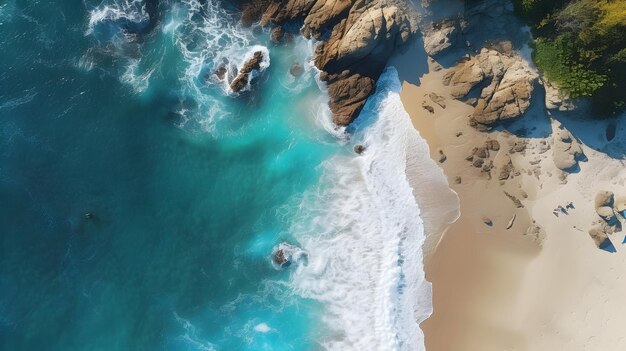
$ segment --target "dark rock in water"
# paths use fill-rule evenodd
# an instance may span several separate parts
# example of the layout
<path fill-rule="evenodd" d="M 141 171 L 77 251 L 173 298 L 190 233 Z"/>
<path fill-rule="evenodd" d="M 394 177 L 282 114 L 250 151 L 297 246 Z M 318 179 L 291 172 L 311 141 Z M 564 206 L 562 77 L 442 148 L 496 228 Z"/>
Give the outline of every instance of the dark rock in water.
<path fill-rule="evenodd" d="M 293 64 L 290 69 L 290 74 L 295 77 L 298 77 L 304 74 L 304 68 L 301 64 L 297 63 L 293 63 Z"/>
<path fill-rule="evenodd" d="M 366 150 L 366 147 L 364 145 L 358 144 L 354 146 L 354 151 L 355 153 L 360 155 L 361 154 Z"/>
<path fill-rule="evenodd" d="M 307 264 L 307 253 L 301 249 L 295 246 L 285 243 L 281 243 L 275 247 L 272 252 L 272 263 L 274 267 L 279 270 L 286 268 L 294 264 Z"/>
<path fill-rule="evenodd" d="M 262 62 L 264 58 L 262 51 L 256 51 L 250 59 L 246 61 L 234 80 L 230 84 L 231 89 L 235 92 L 239 92 L 243 90 L 248 84 L 250 79 L 250 75 L 253 70 L 259 70 Z"/>
<path fill-rule="evenodd" d="M 607 141 L 611 141 L 615 138 L 616 134 L 616 126 L 614 123 L 610 123 L 607 127 L 606 132 L 606 137 Z"/>
<path fill-rule="evenodd" d="M 289 264 L 289 262 L 285 256 L 285 254 L 283 250 L 282 249 L 278 249 L 274 255 L 273 260 L 274 263 L 278 265 L 282 266 L 286 264 Z"/>
<path fill-rule="evenodd" d="M 293 40 L 293 35 L 289 32 L 285 31 L 283 27 L 282 26 L 278 26 L 273 28 L 270 34 L 270 38 L 272 43 L 276 45 L 278 45 L 292 42 Z"/>
<path fill-rule="evenodd" d="M 93 219 L 93 214 L 89 212 L 87 212 L 84 214 L 84 218 L 87 219 Z"/>
<path fill-rule="evenodd" d="M 215 71 L 214 74 L 219 80 L 224 80 L 228 69 L 227 68 L 226 63 L 221 63 Z"/>
<path fill-rule="evenodd" d="M 280 26 L 276 26 L 278 27 L 273 28 L 270 35 L 270 38 L 273 44 L 281 44 L 283 41 L 285 36 L 285 32 L 283 28 Z"/>

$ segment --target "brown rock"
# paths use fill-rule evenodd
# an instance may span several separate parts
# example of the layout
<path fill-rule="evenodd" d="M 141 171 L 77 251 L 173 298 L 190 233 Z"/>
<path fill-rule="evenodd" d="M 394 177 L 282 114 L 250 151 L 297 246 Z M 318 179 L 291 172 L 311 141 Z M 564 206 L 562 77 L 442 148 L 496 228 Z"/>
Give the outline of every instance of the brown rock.
<path fill-rule="evenodd" d="M 520 116 L 530 107 L 530 98 L 533 90 L 537 75 L 521 57 L 504 55 L 494 50 L 483 49 L 479 54 L 464 61 L 453 68 L 444 76 L 443 83 L 451 88 L 451 93 L 455 98 L 460 98 L 468 94 L 471 89 L 485 79 L 491 79 L 489 85 L 482 89 L 480 97 L 476 104 L 472 117 L 478 124 L 489 125 L 504 120 Z"/>
<path fill-rule="evenodd" d="M 414 12 L 400 1 L 380 0 L 241 0 L 245 3 L 242 7 L 242 22 L 251 22 L 253 18 L 260 18 L 260 25 L 274 25 L 279 26 L 288 22 L 304 21 L 301 31 L 305 37 L 321 40 L 315 51 L 314 63 L 322 72 L 320 76 L 328 87 L 330 109 L 335 123 L 339 125 L 347 125 L 357 117 L 367 99 L 375 90 L 375 85 L 395 47 L 407 42 L 409 37 L 416 32 L 416 24 L 412 16 Z"/>
<path fill-rule="evenodd" d="M 442 163 L 446 161 L 447 160 L 447 156 L 444 154 L 443 150 L 439 149 L 438 151 L 439 155 L 439 162 Z"/>
<path fill-rule="evenodd" d="M 517 208 L 523 208 L 524 206 L 519 199 L 515 196 L 505 191 L 504 190 L 505 195 L 512 201 Z"/>
<path fill-rule="evenodd" d="M 473 164 L 473 166 L 477 168 L 481 168 L 482 167 L 484 163 L 484 159 L 478 158 L 479 159 L 475 159 L 472 164 Z"/>
<path fill-rule="evenodd" d="M 489 153 L 486 147 L 479 147 L 479 148 L 475 148 L 474 155 L 477 157 L 481 158 L 485 158 L 489 157 Z"/>
<path fill-rule="evenodd" d="M 500 180 L 504 180 L 509 179 L 510 176 L 514 169 L 512 161 L 509 155 L 505 155 L 500 161 L 499 164 L 500 164 L 499 168 L 498 179 Z"/>
<path fill-rule="evenodd" d="M 277 26 L 272 29 L 270 35 L 271 42 L 275 44 L 282 44 L 285 37 L 285 32 L 282 26 Z"/>
<path fill-rule="evenodd" d="M 485 144 L 487 149 L 490 150 L 495 151 L 499 151 L 500 147 L 500 145 L 498 141 L 497 140 L 489 139 L 488 139 Z"/>
<path fill-rule="evenodd" d="M 422 107 L 426 110 L 432 114 L 435 112 L 434 108 L 426 103 L 424 100 L 422 103 Z"/>
<path fill-rule="evenodd" d="M 354 146 L 354 151 L 355 153 L 360 155 L 361 154 L 366 150 L 366 147 L 364 145 L 358 144 Z"/>
<path fill-rule="evenodd" d="M 230 88 L 235 92 L 239 92 L 245 88 L 249 84 L 250 74 L 253 70 L 260 70 L 260 65 L 264 58 L 263 56 L 263 52 L 257 50 L 250 59 L 244 63 L 243 67 L 239 71 L 237 75 L 234 80 L 230 84 Z"/>

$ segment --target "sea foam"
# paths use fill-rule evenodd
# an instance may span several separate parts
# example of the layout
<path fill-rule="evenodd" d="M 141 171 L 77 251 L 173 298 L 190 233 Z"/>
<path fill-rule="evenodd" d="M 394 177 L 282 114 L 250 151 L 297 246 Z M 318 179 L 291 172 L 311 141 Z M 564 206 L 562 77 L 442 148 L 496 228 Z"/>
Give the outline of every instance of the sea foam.
<path fill-rule="evenodd" d="M 327 336 L 319 342 L 328 350 L 424 350 L 423 334 L 418 325 L 432 312 L 430 283 L 425 280 L 422 246 L 425 239 L 424 226 L 407 172 L 407 160 L 411 160 L 411 149 L 420 142 L 399 97 L 400 84 L 395 69 L 389 67 L 379 80 L 376 93 L 368 102 L 357 124 L 363 127 L 355 133 L 355 138 L 367 148 L 362 155 L 338 155 L 323 163 L 324 173 L 317 188 L 304 196 L 293 230 L 302 247 L 309 253 L 308 264 L 297 267 L 292 276 L 293 287 L 300 296 L 317 300 L 326 304 L 322 319 L 327 329 Z"/>

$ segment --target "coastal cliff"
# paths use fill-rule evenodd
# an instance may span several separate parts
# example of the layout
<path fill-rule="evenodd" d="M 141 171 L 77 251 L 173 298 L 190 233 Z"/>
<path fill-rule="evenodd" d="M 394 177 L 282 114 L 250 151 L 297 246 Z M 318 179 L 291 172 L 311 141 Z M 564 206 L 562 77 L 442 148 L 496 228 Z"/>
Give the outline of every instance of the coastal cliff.
<path fill-rule="evenodd" d="M 319 41 L 315 54 L 314 63 L 321 72 L 320 77 L 328 86 L 329 106 L 333 114 L 333 120 L 337 125 L 346 126 L 356 118 L 370 95 L 374 93 L 376 83 L 395 47 L 405 43 L 417 30 L 416 17 L 414 11 L 401 0 L 316 0 L 312 1 L 298 0 L 265 0 L 261 1 L 241 0 L 240 5 L 242 13 L 242 24 L 251 25 L 258 22 L 261 26 L 277 28 L 283 32 L 283 26 L 293 23 L 302 24 L 300 31 L 303 36 Z"/>

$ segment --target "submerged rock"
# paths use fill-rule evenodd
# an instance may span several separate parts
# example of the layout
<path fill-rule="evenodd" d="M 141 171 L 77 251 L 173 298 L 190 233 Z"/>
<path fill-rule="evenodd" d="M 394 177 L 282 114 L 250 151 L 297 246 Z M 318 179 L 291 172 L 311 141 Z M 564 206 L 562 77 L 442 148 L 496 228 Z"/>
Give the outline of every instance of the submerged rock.
<path fill-rule="evenodd" d="M 297 77 L 302 76 L 304 73 L 304 68 L 301 64 L 297 63 L 293 63 L 289 71 L 292 76 Z"/>

